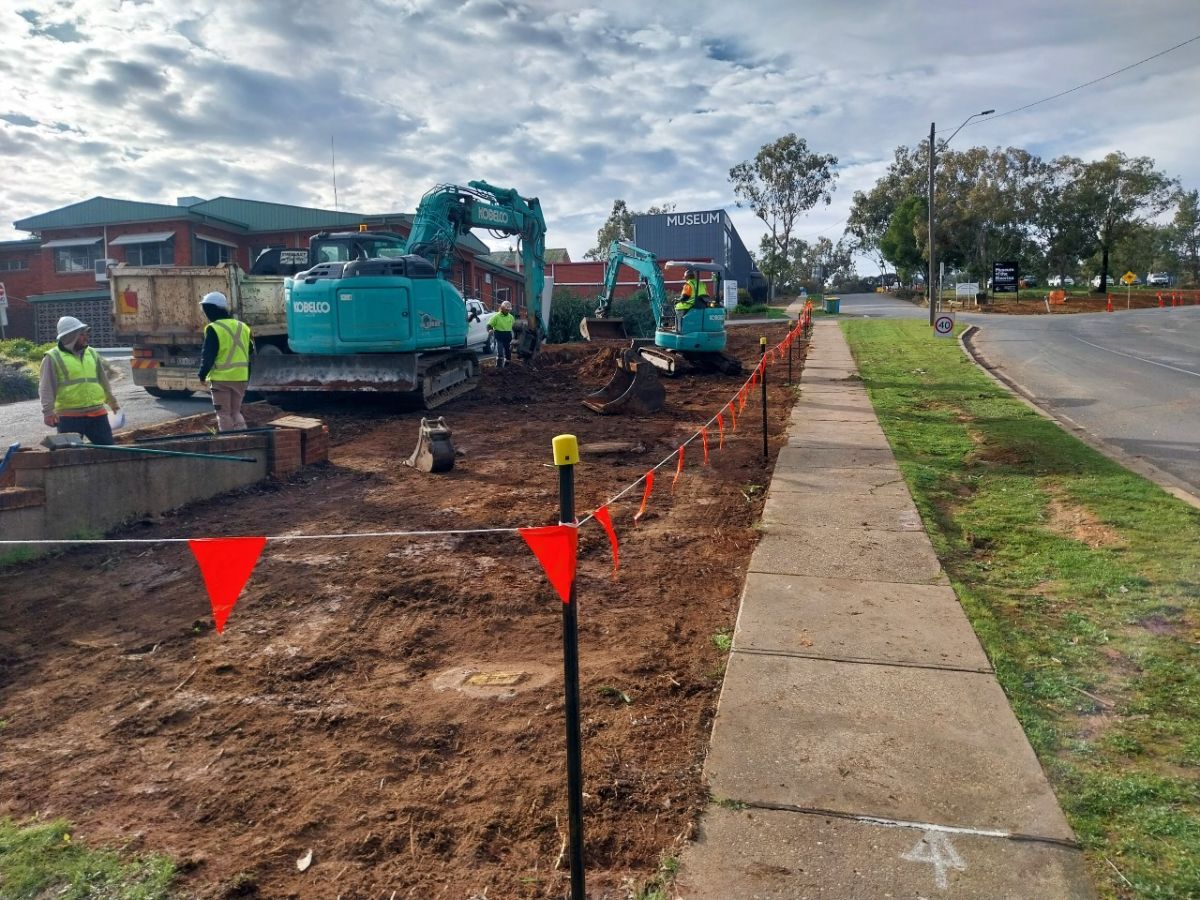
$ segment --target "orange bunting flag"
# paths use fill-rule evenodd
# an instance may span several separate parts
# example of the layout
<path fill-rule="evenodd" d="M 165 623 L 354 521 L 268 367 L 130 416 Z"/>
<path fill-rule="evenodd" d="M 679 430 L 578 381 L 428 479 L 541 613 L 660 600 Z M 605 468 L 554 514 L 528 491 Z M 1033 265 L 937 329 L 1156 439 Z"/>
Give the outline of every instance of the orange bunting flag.
<path fill-rule="evenodd" d="M 747 400 L 747 390 L 744 386 L 743 388 L 739 393 L 739 412 L 744 411 Z"/>
<path fill-rule="evenodd" d="M 734 402 L 730 401 L 729 407 L 732 423 L 732 428 L 735 432 L 737 428 L 737 416 Z"/>
<path fill-rule="evenodd" d="M 723 449 L 724 435 L 724 421 L 721 413 L 717 413 L 716 420 L 719 431 L 719 449 Z"/>
<path fill-rule="evenodd" d="M 678 452 L 678 461 L 676 471 L 672 483 L 672 492 L 674 491 L 676 483 L 682 471 L 684 464 L 684 455 L 685 445 L 680 445 Z"/>
<path fill-rule="evenodd" d="M 267 537 L 253 537 L 194 539 L 187 542 L 200 568 L 203 580 L 210 599 L 216 630 L 221 633 L 232 610 L 261 554 Z"/>
<path fill-rule="evenodd" d="M 645 477 L 646 485 L 639 511 L 635 514 L 634 519 L 635 526 L 644 514 L 647 508 L 647 504 L 653 488 L 654 482 L 654 471 L 650 470 Z"/>
<path fill-rule="evenodd" d="M 610 514 L 605 504 L 594 511 L 593 515 L 604 527 L 609 539 L 613 555 L 613 575 L 616 576 L 619 566 L 619 546 L 617 537 Z"/>
<path fill-rule="evenodd" d="M 703 459 L 704 465 L 709 465 L 709 450 L 708 443 L 707 426 L 701 428 L 701 432 L 703 451 Z"/>
<path fill-rule="evenodd" d="M 570 603 L 570 591 L 575 578 L 577 553 L 577 526 L 561 525 L 517 529 L 541 564 L 549 580 L 564 604 Z"/>

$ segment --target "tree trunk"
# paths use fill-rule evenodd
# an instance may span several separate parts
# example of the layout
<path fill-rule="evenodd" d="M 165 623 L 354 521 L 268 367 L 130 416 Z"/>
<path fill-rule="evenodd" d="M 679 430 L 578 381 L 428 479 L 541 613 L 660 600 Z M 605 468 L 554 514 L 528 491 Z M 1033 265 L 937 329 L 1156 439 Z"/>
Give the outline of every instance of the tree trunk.
<path fill-rule="evenodd" d="M 1102 247 L 1102 272 L 1100 289 L 1102 293 L 1106 291 L 1107 287 L 1107 274 L 1109 270 L 1109 247 L 1105 243 Z"/>

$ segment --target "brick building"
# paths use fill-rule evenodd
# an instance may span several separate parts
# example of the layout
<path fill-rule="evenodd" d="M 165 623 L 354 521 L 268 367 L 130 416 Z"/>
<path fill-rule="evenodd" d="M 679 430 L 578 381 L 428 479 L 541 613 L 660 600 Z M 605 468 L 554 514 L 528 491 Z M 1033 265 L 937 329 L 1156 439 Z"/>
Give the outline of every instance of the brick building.
<path fill-rule="evenodd" d="M 26 337 L 40 341 L 54 340 L 54 326 L 61 315 L 73 315 L 92 325 L 95 345 L 112 346 L 114 338 L 106 269 L 108 265 L 179 266 L 233 263 L 247 269 L 262 250 L 272 247 L 306 248 L 309 237 L 320 230 L 355 230 L 361 226 L 408 235 L 414 218 L 408 214 L 363 215 L 226 197 L 209 200 L 193 197 L 180 198 L 175 206 L 98 197 L 14 222 L 16 229 L 33 233 L 32 239 L 0 242 L 0 279 L 8 299 L 6 337 Z M 518 273 L 488 258 L 489 247 L 469 234 L 460 239 L 451 278 L 462 292 L 493 306 L 505 298 L 524 305 L 524 280 Z"/>

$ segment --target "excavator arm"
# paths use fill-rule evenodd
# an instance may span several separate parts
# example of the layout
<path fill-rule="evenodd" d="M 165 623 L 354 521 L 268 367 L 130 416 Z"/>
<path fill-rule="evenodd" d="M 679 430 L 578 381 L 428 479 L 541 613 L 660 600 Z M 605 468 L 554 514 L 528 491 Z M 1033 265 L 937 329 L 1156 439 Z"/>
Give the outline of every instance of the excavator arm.
<path fill-rule="evenodd" d="M 663 310 L 668 308 L 665 285 L 660 267 L 654 254 L 627 242 L 613 241 L 610 246 L 605 276 L 604 290 L 599 298 L 595 316 L 599 319 L 606 318 L 611 308 L 621 266 L 625 265 L 637 272 L 646 286 L 656 327 L 661 326 Z"/>
<path fill-rule="evenodd" d="M 545 274 L 545 244 L 546 224 L 538 199 L 523 197 L 513 189 L 496 187 L 484 181 L 474 180 L 466 185 L 439 185 L 425 194 L 419 205 L 405 252 L 421 255 L 435 265 L 441 277 L 448 280 L 452 269 L 454 248 L 460 236 L 479 228 L 519 238 L 526 291 L 526 320 L 517 349 L 518 355 L 526 359 L 535 354 L 546 334 L 541 308 Z"/>

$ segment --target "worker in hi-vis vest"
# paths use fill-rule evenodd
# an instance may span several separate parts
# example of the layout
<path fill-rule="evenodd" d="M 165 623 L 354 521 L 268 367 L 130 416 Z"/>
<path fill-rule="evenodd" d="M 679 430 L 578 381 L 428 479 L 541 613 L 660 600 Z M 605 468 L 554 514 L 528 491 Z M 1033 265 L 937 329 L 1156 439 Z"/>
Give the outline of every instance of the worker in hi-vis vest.
<path fill-rule="evenodd" d="M 677 315 L 681 317 L 685 313 L 691 310 L 698 301 L 701 307 L 706 306 L 708 292 L 706 284 L 699 279 L 696 269 L 688 267 L 685 271 L 685 282 L 679 299 L 675 305 Z"/>
<path fill-rule="evenodd" d="M 58 433 L 80 433 L 94 444 L 110 445 L 114 443 L 106 405 L 115 413 L 120 409 L 113 395 L 99 354 L 89 346 L 89 326 L 73 316 L 63 316 L 57 322 L 57 344 L 43 359 L 39 383 L 39 395 L 45 424 L 57 428 Z"/>
<path fill-rule="evenodd" d="M 201 382 L 208 380 L 220 433 L 247 428 L 241 409 L 249 380 L 252 355 L 254 351 L 250 326 L 231 316 L 228 298 L 222 292 L 210 292 L 201 299 L 201 308 L 209 322 L 205 327 L 205 335 L 198 375 Z"/>
<path fill-rule="evenodd" d="M 500 304 L 500 309 L 489 321 L 488 330 L 494 334 L 496 353 L 496 365 L 498 369 L 503 369 L 511 359 L 511 346 L 515 322 L 510 301 L 506 300 Z"/>

